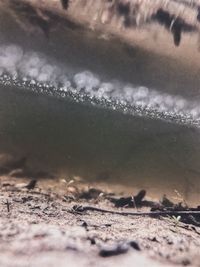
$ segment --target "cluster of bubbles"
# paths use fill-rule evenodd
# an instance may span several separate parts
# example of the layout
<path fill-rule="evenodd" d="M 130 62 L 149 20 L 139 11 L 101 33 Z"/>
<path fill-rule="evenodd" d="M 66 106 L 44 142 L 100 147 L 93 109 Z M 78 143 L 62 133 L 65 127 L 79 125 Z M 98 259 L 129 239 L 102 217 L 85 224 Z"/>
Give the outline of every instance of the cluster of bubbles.
<path fill-rule="evenodd" d="M 33 90 L 33 91 L 61 97 L 71 97 L 76 101 L 88 101 L 92 104 L 99 104 L 114 109 L 122 110 L 125 113 L 142 115 L 170 120 L 175 120 L 184 123 L 190 123 L 199 125 L 200 115 L 200 108 L 198 103 L 187 100 L 180 96 L 175 96 L 163 93 L 141 86 L 134 86 L 130 84 L 123 84 L 118 81 L 104 82 L 96 75 L 89 71 L 84 71 L 77 73 L 69 74 L 66 67 L 60 66 L 39 53 L 33 52 L 24 52 L 19 46 L 13 45 L 0 45 L 0 83 L 6 85 L 15 85 L 20 88 Z"/>

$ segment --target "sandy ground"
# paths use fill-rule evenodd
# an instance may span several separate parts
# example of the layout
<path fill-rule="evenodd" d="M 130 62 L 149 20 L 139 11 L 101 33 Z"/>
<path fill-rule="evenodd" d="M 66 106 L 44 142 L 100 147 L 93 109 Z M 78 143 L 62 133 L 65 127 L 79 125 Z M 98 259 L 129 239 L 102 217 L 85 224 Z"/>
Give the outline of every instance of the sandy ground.
<path fill-rule="evenodd" d="M 97 197 L 95 192 L 89 199 L 77 198 L 77 188 L 61 181 L 44 180 L 38 181 L 35 188 L 29 190 L 25 187 L 29 180 L 2 176 L 0 188 L 0 241 L 1 245 L 0 256 L 0 266 L 38 266 L 129 266 L 133 266 L 133 262 L 137 266 L 173 266 L 177 265 L 184 266 L 200 266 L 200 257 L 199 253 L 200 245 L 200 229 L 193 225 L 184 224 L 171 217 L 165 218 L 135 217 L 91 211 L 81 212 L 76 212 L 72 210 L 74 205 L 88 205 L 116 211 L 137 211 L 132 208 L 115 208 L 113 204 L 101 192 Z"/>

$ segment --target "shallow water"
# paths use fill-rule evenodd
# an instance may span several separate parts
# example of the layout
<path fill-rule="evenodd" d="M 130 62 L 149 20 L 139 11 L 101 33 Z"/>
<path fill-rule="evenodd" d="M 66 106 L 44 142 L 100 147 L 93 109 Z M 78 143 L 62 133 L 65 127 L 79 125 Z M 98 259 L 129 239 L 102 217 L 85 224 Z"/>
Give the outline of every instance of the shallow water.
<path fill-rule="evenodd" d="M 126 184 L 138 187 L 145 187 L 155 192 L 159 188 L 166 191 L 176 189 L 187 195 L 198 193 L 199 175 L 200 171 L 199 164 L 199 130 L 197 129 L 157 120 L 125 115 L 119 112 L 102 109 L 66 100 L 65 101 L 22 91 L 18 91 L 14 88 L 5 87 L 0 90 L 1 97 L 0 102 L 1 109 L 0 116 L 0 123 L 1 136 L 0 149 L 2 153 L 13 153 L 18 157 L 27 156 L 29 165 L 40 170 L 47 170 L 71 177 L 79 175 L 92 181 L 102 181 Z"/>
<path fill-rule="evenodd" d="M 28 38 L 23 32 L 8 23 L 6 27 L 14 34 L 9 34 L 2 28 L 0 48 L 0 152 L 16 155 L 18 157 L 27 156 L 30 167 L 53 172 L 67 177 L 80 176 L 92 181 L 104 181 L 116 184 L 130 185 L 134 188 L 146 188 L 154 195 L 161 195 L 166 192 L 172 196 L 177 189 L 187 200 L 198 202 L 200 185 L 199 179 L 200 173 L 199 161 L 200 155 L 200 146 L 199 123 L 200 116 L 199 99 L 199 76 L 197 71 L 180 65 L 172 60 L 144 52 L 137 48 L 128 48 L 121 44 L 117 45 L 104 40 L 96 40 L 92 35 L 80 41 L 81 37 L 70 31 L 63 35 L 62 29 L 52 34 L 50 40 L 46 40 L 41 36 L 36 39 L 32 35 Z"/>

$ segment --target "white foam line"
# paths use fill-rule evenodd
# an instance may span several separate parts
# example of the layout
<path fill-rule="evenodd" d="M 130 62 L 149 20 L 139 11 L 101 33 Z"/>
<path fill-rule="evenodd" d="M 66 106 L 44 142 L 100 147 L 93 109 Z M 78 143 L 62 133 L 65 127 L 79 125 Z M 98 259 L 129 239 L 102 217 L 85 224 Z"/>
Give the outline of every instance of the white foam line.
<path fill-rule="evenodd" d="M 164 114 L 166 117 L 176 115 L 199 121 L 200 117 L 200 108 L 198 103 L 187 100 L 180 96 L 174 96 L 158 92 L 158 91 L 141 86 L 136 86 L 129 84 L 123 84 L 118 81 L 105 82 L 92 72 L 85 70 L 81 72 L 70 75 L 67 66 L 61 67 L 56 63 L 39 53 L 35 52 L 25 52 L 21 47 L 14 45 L 9 45 L 5 44 L 0 46 L 0 75 L 8 74 L 14 80 L 21 79 L 25 82 L 28 81 L 32 85 L 44 85 L 47 91 L 49 85 L 53 87 L 56 92 L 70 92 L 76 95 L 86 95 L 89 97 L 94 98 L 100 101 L 105 99 L 108 103 L 113 101 L 117 104 L 132 107 L 139 107 L 139 109 L 147 112 L 154 111 Z M 115 104 L 112 109 L 116 108 Z"/>

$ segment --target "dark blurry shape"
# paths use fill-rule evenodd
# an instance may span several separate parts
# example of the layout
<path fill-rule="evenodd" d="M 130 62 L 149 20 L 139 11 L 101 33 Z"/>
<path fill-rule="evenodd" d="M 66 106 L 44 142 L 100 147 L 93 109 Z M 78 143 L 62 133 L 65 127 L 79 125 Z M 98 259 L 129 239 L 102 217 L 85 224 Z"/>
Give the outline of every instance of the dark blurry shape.
<path fill-rule="evenodd" d="M 129 244 L 132 248 L 138 251 L 141 251 L 141 249 L 137 242 L 135 241 L 130 241 Z"/>
<path fill-rule="evenodd" d="M 125 243 L 119 243 L 121 244 L 116 244 L 108 246 L 107 244 L 107 246 L 103 246 L 100 250 L 99 254 L 101 257 L 105 257 L 116 256 L 122 254 L 127 253 L 129 249 L 129 246 Z"/>
<path fill-rule="evenodd" d="M 160 24 L 165 26 L 165 28 L 171 31 L 173 35 L 174 43 L 178 47 L 181 41 L 181 37 L 182 31 L 189 32 L 191 32 L 195 30 L 195 27 L 187 23 L 182 19 L 173 15 L 172 15 L 167 11 L 164 10 L 160 8 L 156 13 L 156 14 L 152 16 L 153 21 L 154 20 L 157 20 Z M 197 14 L 197 20 L 198 18 L 199 14 L 198 16 Z"/>
<path fill-rule="evenodd" d="M 113 198 L 111 199 L 111 203 L 112 201 L 115 205 L 115 207 L 126 207 L 124 206 L 129 207 L 135 207 L 134 201 L 133 197 L 121 197 L 117 199 Z"/>
<path fill-rule="evenodd" d="M 117 7 L 118 13 L 121 15 L 128 15 L 130 12 L 130 3 L 119 3 Z"/>
<path fill-rule="evenodd" d="M 170 13 L 161 9 L 159 9 L 156 14 L 155 17 L 158 21 L 159 23 L 164 25 L 169 31 L 170 29 L 172 33 L 174 38 L 174 43 L 177 47 L 180 43 L 181 39 L 181 34 L 182 28 L 180 20 L 176 19 L 174 16 L 169 14 Z"/>
<path fill-rule="evenodd" d="M 152 207 L 151 210 L 153 212 L 158 212 L 156 211 L 165 212 L 170 212 L 174 213 L 179 212 L 186 212 L 185 214 L 181 214 L 180 218 L 180 222 L 184 222 L 183 223 L 192 225 L 200 227 L 200 213 L 199 215 L 200 210 L 200 206 L 198 206 L 195 208 L 190 208 L 186 205 L 181 202 L 180 202 L 177 204 L 176 204 L 171 201 L 165 196 L 164 195 L 161 205 Z"/>
<path fill-rule="evenodd" d="M 6 202 L 7 212 L 10 212 L 10 201 L 9 203 L 8 198 Z"/>
<path fill-rule="evenodd" d="M 130 248 L 130 247 L 138 251 L 142 250 L 140 248 L 140 247 L 136 241 L 131 241 L 127 243 L 119 243 L 111 245 L 107 245 L 102 247 L 99 253 L 100 256 L 105 257 L 116 256 L 122 254 L 127 253 Z"/>
<path fill-rule="evenodd" d="M 190 224 L 195 226 L 200 227 L 200 216 L 198 216 L 188 215 L 190 216 L 181 218 L 181 220 L 183 223 Z"/>
<path fill-rule="evenodd" d="M 174 44 L 177 46 L 179 46 L 181 39 L 182 28 L 181 24 L 178 20 L 176 21 L 175 21 L 171 29 L 171 30 L 173 34 L 174 40 Z"/>
<path fill-rule="evenodd" d="M 61 0 L 61 2 L 63 9 L 68 9 L 69 5 L 69 0 Z"/>
<path fill-rule="evenodd" d="M 134 201 L 136 206 L 138 206 L 142 205 L 142 201 L 144 198 L 146 194 L 146 191 L 144 190 L 143 190 L 139 191 L 139 193 L 135 196 L 134 197 Z"/>
<path fill-rule="evenodd" d="M 154 18 L 161 24 L 165 26 L 165 27 L 169 29 L 174 18 L 175 17 L 173 17 L 168 13 L 170 12 L 165 11 L 162 9 L 158 9 L 158 10 L 155 15 Z"/>
<path fill-rule="evenodd" d="M 6 187 L 11 186 L 13 185 L 10 183 L 4 182 L 6 183 L 2 183 L 2 187 Z"/>
<path fill-rule="evenodd" d="M 198 8 L 197 20 L 200 22 L 200 5 Z"/>
<path fill-rule="evenodd" d="M 174 205 L 174 203 L 165 196 L 167 195 L 164 195 L 162 200 L 161 203 L 164 207 L 173 207 Z"/>
<path fill-rule="evenodd" d="M 96 242 L 95 238 L 91 237 L 88 237 L 89 242 L 90 240 L 91 245 L 95 245 L 96 243 Z"/>
<path fill-rule="evenodd" d="M 141 190 L 136 196 L 123 197 L 117 198 L 113 198 L 115 197 L 110 198 L 111 202 L 113 202 L 115 205 L 115 207 L 139 207 L 143 206 L 143 200 L 146 194 L 146 192 L 145 190 Z M 146 201 L 145 200 L 144 205 L 146 205 L 148 201 Z"/>
<path fill-rule="evenodd" d="M 134 26 L 135 28 L 136 24 L 135 13 L 138 7 L 137 8 L 137 4 L 134 8 L 134 9 L 135 10 L 131 9 L 131 5 L 130 2 L 124 2 L 120 1 L 122 2 L 116 4 L 116 8 L 117 12 L 119 15 L 124 17 L 123 23 L 125 27 L 126 28 L 130 28 L 128 27 Z"/>
<path fill-rule="evenodd" d="M 104 193 L 100 190 L 95 188 L 91 188 L 86 191 L 83 191 L 80 195 L 79 197 L 85 199 L 89 200 L 90 199 L 97 199 L 101 193 Z"/>
<path fill-rule="evenodd" d="M 86 221 L 82 220 L 81 225 L 81 226 L 87 230 L 88 230 L 87 227 L 88 229 L 88 225 Z"/>
<path fill-rule="evenodd" d="M 25 187 L 26 188 L 29 190 L 30 190 L 34 189 L 37 183 L 37 180 L 34 179 L 30 181 Z"/>

